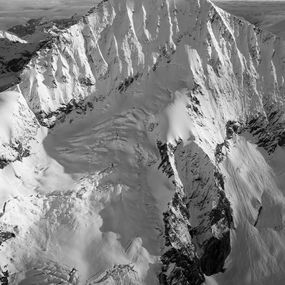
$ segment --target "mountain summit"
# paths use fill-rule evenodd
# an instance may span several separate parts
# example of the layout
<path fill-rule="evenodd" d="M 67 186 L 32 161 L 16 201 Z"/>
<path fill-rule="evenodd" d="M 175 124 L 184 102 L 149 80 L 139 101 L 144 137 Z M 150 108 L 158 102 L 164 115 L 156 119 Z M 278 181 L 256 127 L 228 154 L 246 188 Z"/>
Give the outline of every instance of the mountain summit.
<path fill-rule="evenodd" d="M 182 285 L 283 285 L 285 276 L 285 200 L 284 195 L 285 145 L 284 86 L 285 54 L 284 41 L 276 36 L 225 12 L 207 0 L 103 0 L 84 17 L 62 23 L 41 23 L 34 25 L 31 33 L 12 34 L 8 32 L 0 34 L 0 117 L 0 204 L 4 206 L 0 214 L 0 284 L 39 285 L 47 284 Z M 19 27 L 11 31 L 17 33 Z"/>

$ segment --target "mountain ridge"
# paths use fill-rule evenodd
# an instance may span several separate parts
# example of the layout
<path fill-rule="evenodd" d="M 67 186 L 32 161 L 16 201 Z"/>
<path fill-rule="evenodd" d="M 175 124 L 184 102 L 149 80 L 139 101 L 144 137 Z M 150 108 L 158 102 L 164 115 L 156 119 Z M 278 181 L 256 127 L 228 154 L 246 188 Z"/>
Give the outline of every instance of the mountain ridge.
<path fill-rule="evenodd" d="M 34 143 L 24 159 L 16 153 L 12 158 L 7 158 L 7 149 L 2 151 L 5 156 L 1 161 L 5 167 L 0 172 L 4 196 L 0 201 L 9 201 L 0 220 L 4 233 L 13 233 L 15 237 L 3 242 L 1 263 L 10 273 L 10 284 L 49 284 L 63 281 L 67 284 L 209 284 L 241 284 L 268 284 L 264 272 L 279 285 L 284 275 L 282 268 L 284 250 L 280 241 L 284 237 L 282 175 L 277 173 L 274 165 L 282 165 L 275 153 L 283 155 L 284 133 L 284 42 L 279 38 L 223 11 L 208 1 L 122 1 L 101 2 L 76 24 L 56 33 L 21 66 L 17 75 L 12 69 L 12 81 L 17 77 L 17 84 L 1 94 L 4 99 L 12 95 L 22 102 L 22 108 L 14 109 L 20 120 L 12 119 L 7 128 L 14 129 L 25 118 L 28 123 L 23 128 L 24 133 L 34 127 Z M 7 140 L 17 143 L 17 136 L 12 132 Z M 276 257 L 272 247 L 275 243 L 282 257 Z M 19 223 L 12 214 L 25 214 Z M 1 76 L 7 76 L 5 65 Z M 10 186 L 13 190 L 13 197 L 7 190 Z M 255 240 L 264 246 L 258 249 Z M 244 265 L 236 265 L 244 258 Z M 259 171 L 254 164 L 262 165 Z M 274 216 L 267 215 L 274 209 Z M 248 242 L 240 243 L 247 236 Z M 2 85 L 8 79 L 2 77 Z"/>

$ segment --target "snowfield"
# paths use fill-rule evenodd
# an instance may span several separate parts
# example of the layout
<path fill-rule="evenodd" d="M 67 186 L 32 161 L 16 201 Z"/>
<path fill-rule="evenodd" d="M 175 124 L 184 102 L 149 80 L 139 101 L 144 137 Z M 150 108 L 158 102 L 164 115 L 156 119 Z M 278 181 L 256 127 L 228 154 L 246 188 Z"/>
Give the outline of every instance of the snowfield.
<path fill-rule="evenodd" d="M 126 0 L 101 2 L 76 23 L 66 27 L 53 26 L 19 39 L 15 36 L 3 32 L 0 42 L 0 47 L 5 56 L 1 57 L 0 96 L 0 205 L 0 284 L 31 285 L 57 284 L 154 285 L 158 284 L 259 285 L 283 285 L 285 278 L 285 245 L 284 228 L 285 210 L 284 187 L 285 183 L 284 120 L 284 42 L 279 38 L 227 13 L 206 0 Z"/>

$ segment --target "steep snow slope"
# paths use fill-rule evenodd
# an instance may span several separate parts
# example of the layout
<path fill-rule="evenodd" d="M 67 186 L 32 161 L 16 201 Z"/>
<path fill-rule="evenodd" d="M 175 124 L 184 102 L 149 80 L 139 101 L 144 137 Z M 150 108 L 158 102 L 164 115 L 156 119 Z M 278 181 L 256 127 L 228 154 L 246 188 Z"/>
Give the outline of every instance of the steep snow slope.
<path fill-rule="evenodd" d="M 222 285 L 231 282 L 237 285 L 240 281 L 239 273 L 243 275 L 243 284 L 282 284 L 284 277 L 284 242 L 284 194 L 281 190 L 284 186 L 280 190 L 276 184 L 274 173 L 255 146 L 243 138 L 238 138 L 223 166 L 225 168 L 226 180 L 226 188 L 233 190 L 228 194 L 234 211 L 234 223 L 236 228 L 232 236 L 233 249 L 228 261 L 230 264 L 229 269 L 224 273 Z"/>
<path fill-rule="evenodd" d="M 156 1 L 152 0 L 128 1 L 121 0 L 101 2 L 77 23 L 62 30 L 52 29 L 44 42 L 10 42 L 4 38 L 7 54 L 2 64 L 0 83 L 2 87 L 15 93 L 3 93 L 3 108 L 9 107 L 17 115 L 0 126 L 11 130 L 1 144 L 4 152 L 0 170 L 3 210 L 0 219 L 0 263 L 3 273 L 2 284 L 41 284 L 284 284 L 285 255 L 283 222 L 284 204 L 284 105 L 284 42 L 278 38 L 226 13 L 207 1 L 187 0 Z M 30 150 L 21 162 L 23 148 L 15 147 L 16 136 L 24 131 L 25 147 Z M 25 59 L 18 65 L 23 47 L 30 50 Z M 37 138 L 35 143 L 31 143 L 28 134 L 35 130 L 32 136 Z M 16 70 L 9 69 L 11 61 L 18 66 Z M 12 157 L 7 155 L 8 151 L 15 151 Z"/>

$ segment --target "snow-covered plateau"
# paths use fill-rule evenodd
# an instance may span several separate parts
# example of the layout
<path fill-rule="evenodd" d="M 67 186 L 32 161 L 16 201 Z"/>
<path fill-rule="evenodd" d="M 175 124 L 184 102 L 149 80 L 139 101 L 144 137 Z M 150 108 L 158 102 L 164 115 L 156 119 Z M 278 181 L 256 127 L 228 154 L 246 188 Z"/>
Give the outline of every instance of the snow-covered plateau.
<path fill-rule="evenodd" d="M 207 0 L 105 0 L 97 4 L 85 17 L 67 22 L 39 23 L 0 33 L 0 178 L 0 285 L 43 285 L 47 284 L 114 285 L 284 285 L 285 275 L 285 82 L 285 44 L 282 39 L 222 10 Z"/>

